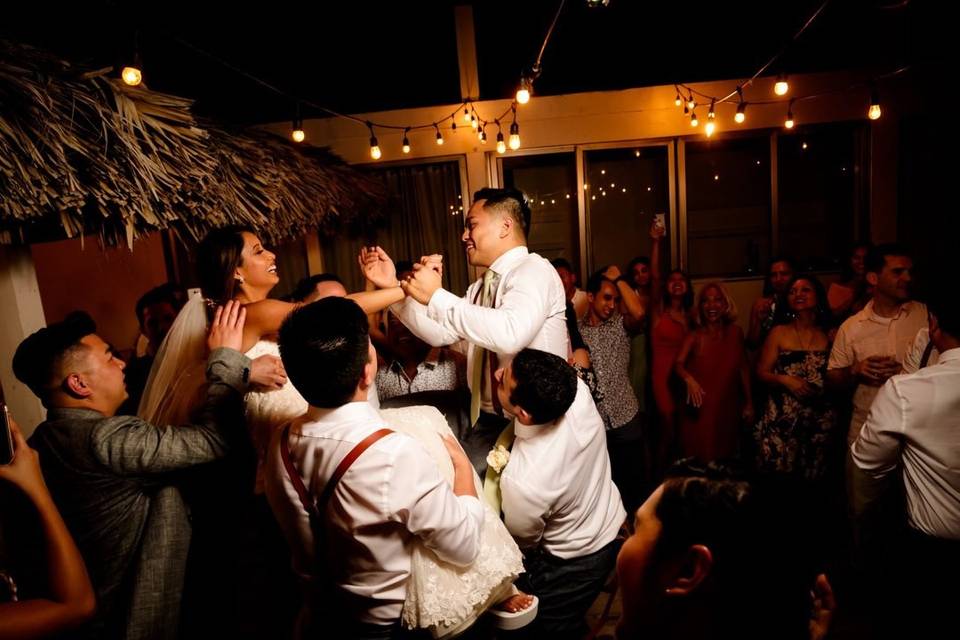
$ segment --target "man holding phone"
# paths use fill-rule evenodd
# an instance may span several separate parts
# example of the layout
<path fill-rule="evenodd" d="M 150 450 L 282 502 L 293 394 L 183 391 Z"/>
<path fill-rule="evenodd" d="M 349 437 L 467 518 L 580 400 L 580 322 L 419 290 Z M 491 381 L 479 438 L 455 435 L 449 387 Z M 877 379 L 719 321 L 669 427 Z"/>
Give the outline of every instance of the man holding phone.
<path fill-rule="evenodd" d="M 240 304 L 232 300 L 216 312 L 208 335 L 207 397 L 193 425 L 171 426 L 153 425 L 135 416 L 116 415 L 125 398 L 124 364 L 97 334 L 92 318 L 79 312 L 32 334 L 19 345 L 13 359 L 13 372 L 43 403 L 49 413 L 30 438 L 30 446 L 38 451 L 48 486 L 88 566 L 97 597 L 97 615 L 76 637 L 143 639 L 177 638 L 180 604 L 191 527 L 185 503 L 177 487 L 184 471 L 224 457 L 230 449 L 240 447 L 245 440 L 242 400 L 250 377 L 251 361 L 240 353 L 245 312 Z"/>

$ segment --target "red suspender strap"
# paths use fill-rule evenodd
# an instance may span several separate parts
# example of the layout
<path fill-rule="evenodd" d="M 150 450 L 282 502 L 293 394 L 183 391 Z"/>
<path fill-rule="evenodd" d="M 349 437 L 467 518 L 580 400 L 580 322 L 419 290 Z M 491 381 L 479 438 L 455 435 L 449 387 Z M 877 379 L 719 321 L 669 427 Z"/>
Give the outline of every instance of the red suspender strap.
<path fill-rule="evenodd" d="M 356 445 L 342 460 L 326 484 L 322 493 L 317 501 L 313 502 L 300 476 L 295 468 L 290 454 L 288 441 L 290 429 L 289 422 L 283 429 L 280 445 L 282 460 L 287 474 L 297 493 L 303 507 L 310 516 L 313 527 L 320 523 L 319 515 L 325 507 L 338 483 L 342 477 L 362 453 L 380 439 L 392 433 L 390 429 L 384 428 L 377 430 Z M 314 531 L 315 537 L 318 531 Z"/>

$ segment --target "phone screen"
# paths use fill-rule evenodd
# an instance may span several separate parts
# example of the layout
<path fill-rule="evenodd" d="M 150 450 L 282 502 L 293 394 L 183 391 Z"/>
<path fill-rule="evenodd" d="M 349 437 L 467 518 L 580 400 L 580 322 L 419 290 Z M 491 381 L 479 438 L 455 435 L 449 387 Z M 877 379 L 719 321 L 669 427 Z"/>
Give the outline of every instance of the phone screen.
<path fill-rule="evenodd" d="M 10 426 L 9 416 L 6 405 L 0 404 L 0 434 L 0 465 L 6 465 L 13 461 L 13 441 Z"/>

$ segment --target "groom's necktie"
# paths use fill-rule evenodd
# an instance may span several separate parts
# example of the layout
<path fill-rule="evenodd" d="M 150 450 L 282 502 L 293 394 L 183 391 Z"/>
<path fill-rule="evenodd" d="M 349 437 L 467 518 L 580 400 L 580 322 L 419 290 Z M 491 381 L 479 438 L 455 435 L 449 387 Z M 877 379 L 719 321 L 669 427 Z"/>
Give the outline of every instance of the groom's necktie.
<path fill-rule="evenodd" d="M 484 498 L 491 506 L 498 515 L 501 515 L 502 500 L 502 496 L 500 488 L 500 479 L 503 469 L 499 472 L 495 471 L 492 467 L 488 465 L 485 474 L 483 485 Z M 515 439 L 514 420 L 511 420 L 507 426 L 500 434 L 494 446 L 494 451 L 499 445 L 510 451 L 513 443 Z"/>
<path fill-rule="evenodd" d="M 479 416 L 480 410 L 485 365 L 488 360 L 489 351 L 474 344 L 470 383 L 471 393 L 470 418 L 471 427 L 475 426 Z M 493 307 L 499 275 L 490 268 L 484 274 L 480 296 L 477 304 L 484 307 Z M 491 384 L 491 397 L 496 391 Z"/>

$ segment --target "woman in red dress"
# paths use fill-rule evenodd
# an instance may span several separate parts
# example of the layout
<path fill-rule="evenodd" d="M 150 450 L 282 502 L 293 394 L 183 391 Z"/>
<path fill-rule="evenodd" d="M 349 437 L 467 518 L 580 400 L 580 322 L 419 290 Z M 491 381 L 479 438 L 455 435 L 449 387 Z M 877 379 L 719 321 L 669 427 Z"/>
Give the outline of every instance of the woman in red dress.
<path fill-rule="evenodd" d="M 704 286 L 698 297 L 699 327 L 687 336 L 676 360 L 675 372 L 686 384 L 686 406 L 681 410 L 679 419 L 682 452 L 684 456 L 693 456 L 707 462 L 736 455 L 740 438 L 740 424 L 745 423 L 752 425 L 753 413 L 749 372 L 745 353 L 743 331 L 734 322 L 736 311 L 734 303 L 720 283 L 712 283 Z"/>

